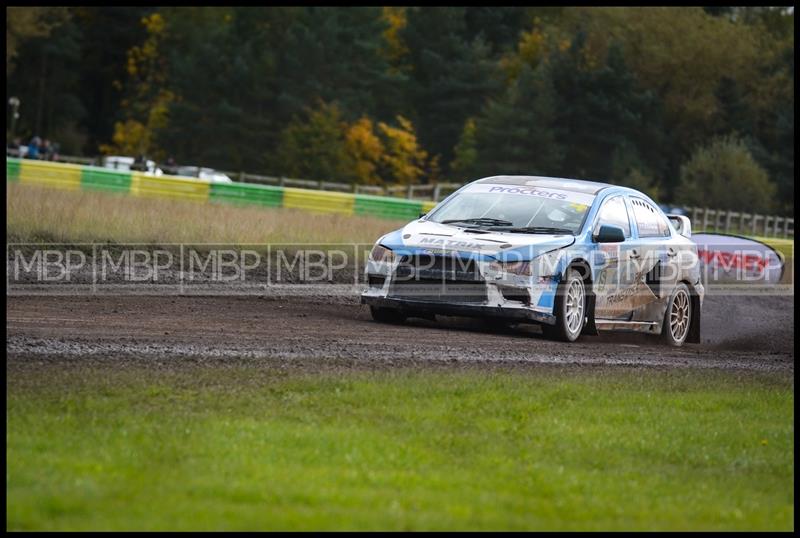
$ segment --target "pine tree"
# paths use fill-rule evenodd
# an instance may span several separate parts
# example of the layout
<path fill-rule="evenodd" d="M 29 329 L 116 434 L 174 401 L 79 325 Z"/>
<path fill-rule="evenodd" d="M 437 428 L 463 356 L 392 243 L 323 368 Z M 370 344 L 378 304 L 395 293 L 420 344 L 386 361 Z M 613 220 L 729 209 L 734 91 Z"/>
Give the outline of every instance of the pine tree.
<path fill-rule="evenodd" d="M 163 13 L 171 29 L 163 47 L 169 71 L 169 86 L 176 96 L 169 109 L 169 125 L 159 133 L 159 144 L 180 162 L 210 166 L 226 170 L 262 170 L 265 164 L 265 156 L 276 149 L 280 130 L 292 117 L 280 121 L 276 112 L 277 105 L 276 94 L 280 82 L 276 72 L 277 56 L 285 29 L 297 15 L 296 9 L 284 8 L 257 10 L 246 8 L 171 8 Z"/>
<path fill-rule="evenodd" d="M 454 149 L 454 158 L 450 165 L 451 173 L 463 177 L 461 178 L 472 177 L 475 173 L 478 156 L 476 135 L 477 129 L 475 118 L 468 118 L 464 125 L 464 128 L 458 143 Z"/>
<path fill-rule="evenodd" d="M 659 136 L 662 131 L 660 111 L 657 100 L 653 94 L 640 88 L 632 72 L 627 68 L 621 47 L 613 42 L 602 64 L 596 66 L 587 60 L 584 34 L 578 32 L 567 52 L 555 52 L 549 60 L 552 67 L 554 88 L 559 100 L 555 122 L 564 128 L 560 140 L 566 150 L 562 173 L 573 177 L 602 180 L 609 180 L 613 175 L 613 157 L 617 148 L 635 148 L 636 153 L 657 176 L 662 171 L 663 161 L 659 154 Z"/>
<path fill-rule="evenodd" d="M 559 136 L 556 118 L 557 99 L 548 66 L 543 65 L 533 70 L 525 66 L 516 80 L 501 98 L 490 103 L 483 115 L 478 119 L 476 136 L 478 157 L 477 171 L 483 175 L 511 174 L 558 175 L 562 165 L 564 150 L 558 141 Z"/>
<path fill-rule="evenodd" d="M 289 116 L 318 99 L 328 102 L 336 102 L 347 119 L 354 120 L 364 114 L 387 120 L 397 113 L 403 74 L 392 68 L 386 53 L 386 32 L 390 27 L 380 7 L 309 7 L 302 9 L 288 27 L 281 43 L 277 69 L 279 79 L 277 113 L 281 117 Z"/>
<path fill-rule="evenodd" d="M 453 149 L 459 138 L 462 126 L 468 117 L 478 114 L 489 96 L 500 87 L 496 77 L 496 66 L 491 60 L 490 49 L 483 40 L 469 34 L 466 23 L 466 7 L 428 7 L 409 9 L 406 28 L 400 33 L 409 51 L 411 70 L 405 91 L 409 97 L 413 111 L 412 119 L 417 126 L 421 143 L 432 155 L 440 155 L 442 163 L 450 163 L 453 158 Z"/>

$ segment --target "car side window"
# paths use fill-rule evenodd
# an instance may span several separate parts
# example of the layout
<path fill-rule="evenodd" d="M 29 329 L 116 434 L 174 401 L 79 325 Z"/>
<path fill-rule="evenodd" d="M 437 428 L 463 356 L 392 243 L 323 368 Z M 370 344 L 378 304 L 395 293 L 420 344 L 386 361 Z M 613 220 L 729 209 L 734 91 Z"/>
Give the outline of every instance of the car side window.
<path fill-rule="evenodd" d="M 630 237 L 631 233 L 631 228 L 627 210 L 623 196 L 619 196 L 615 196 L 603 202 L 598 215 L 598 219 L 593 233 L 597 234 L 601 225 L 611 225 L 621 227 L 626 238 Z"/>
<path fill-rule="evenodd" d="M 631 201 L 640 237 L 661 237 L 670 235 L 669 224 L 651 204 L 639 198 L 632 197 Z"/>

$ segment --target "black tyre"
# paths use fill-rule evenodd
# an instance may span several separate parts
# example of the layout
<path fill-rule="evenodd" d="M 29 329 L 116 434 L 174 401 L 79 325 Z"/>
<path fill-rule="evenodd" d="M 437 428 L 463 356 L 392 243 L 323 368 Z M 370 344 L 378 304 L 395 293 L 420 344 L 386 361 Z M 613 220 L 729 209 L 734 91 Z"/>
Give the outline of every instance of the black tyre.
<path fill-rule="evenodd" d="M 556 325 L 542 325 L 543 333 L 549 338 L 570 342 L 577 340 L 585 324 L 586 316 L 586 291 L 583 279 L 575 269 L 569 269 L 565 278 L 560 282 L 556 292 L 554 313 L 556 317 Z"/>
<path fill-rule="evenodd" d="M 391 323 L 395 324 L 402 323 L 406 320 L 406 316 L 400 311 L 396 309 L 383 308 L 375 306 L 370 306 L 371 316 L 376 321 L 384 323 Z"/>
<path fill-rule="evenodd" d="M 686 284 L 678 282 L 668 302 L 663 321 L 661 337 L 664 342 L 671 346 L 676 347 L 682 346 L 687 338 L 691 324 L 692 318 L 692 304 L 690 292 Z"/>

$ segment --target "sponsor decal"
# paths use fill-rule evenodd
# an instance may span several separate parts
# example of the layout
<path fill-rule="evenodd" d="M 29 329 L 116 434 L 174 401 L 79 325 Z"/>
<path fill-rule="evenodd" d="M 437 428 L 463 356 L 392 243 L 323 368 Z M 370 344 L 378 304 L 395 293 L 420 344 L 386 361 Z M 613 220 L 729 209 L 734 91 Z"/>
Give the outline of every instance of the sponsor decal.
<path fill-rule="evenodd" d="M 647 305 L 659 299 L 645 280 L 646 276 L 652 269 L 637 271 L 631 285 L 622 287 L 615 293 L 605 295 L 609 275 L 601 274 L 600 288 L 596 288 L 598 305 L 598 309 L 602 316 L 617 317 Z M 613 277 L 616 278 L 616 272 Z"/>
<path fill-rule="evenodd" d="M 524 194 L 549 198 L 553 198 L 561 200 L 565 200 L 568 196 L 566 194 L 534 187 L 509 187 L 495 186 L 490 188 L 489 192 L 492 193 L 498 193 L 496 192 L 511 194 Z"/>
<path fill-rule="evenodd" d="M 468 187 L 464 192 L 473 193 L 506 194 L 535 197 L 567 202 L 571 204 L 576 204 L 582 208 L 591 204 L 595 196 L 582 193 L 552 188 L 548 188 L 533 186 L 525 186 L 494 184 L 476 184 Z"/>
<path fill-rule="evenodd" d="M 756 240 L 744 237 L 722 234 L 698 233 L 692 235 L 692 239 L 697 245 L 697 252 L 702 274 L 706 280 L 712 282 L 721 281 L 752 282 L 778 284 L 781 279 L 784 268 L 783 256 L 770 246 Z"/>
<path fill-rule="evenodd" d="M 429 245 L 434 245 L 442 248 L 437 250 L 442 252 L 446 249 L 451 249 L 480 250 L 482 246 L 481 244 L 467 241 L 430 237 L 424 237 L 418 240 L 419 245 L 423 245 L 427 247 Z"/>

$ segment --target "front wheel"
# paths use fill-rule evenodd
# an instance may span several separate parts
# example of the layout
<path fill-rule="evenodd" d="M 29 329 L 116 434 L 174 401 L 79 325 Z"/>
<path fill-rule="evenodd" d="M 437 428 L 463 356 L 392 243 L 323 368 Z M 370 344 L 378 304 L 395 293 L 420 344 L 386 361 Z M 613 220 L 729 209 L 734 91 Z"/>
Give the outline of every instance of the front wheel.
<path fill-rule="evenodd" d="M 662 339 L 670 346 L 677 347 L 682 346 L 688 335 L 691 322 L 692 310 L 690 294 L 687 286 L 683 283 L 678 283 L 668 302 L 663 321 L 662 332 Z"/>
<path fill-rule="evenodd" d="M 397 309 L 383 308 L 375 306 L 370 306 L 371 315 L 373 320 L 384 323 L 390 323 L 397 324 L 402 323 L 406 320 L 406 316 L 404 315 Z"/>
<path fill-rule="evenodd" d="M 570 269 L 564 279 L 560 282 L 556 292 L 554 313 L 556 317 L 556 325 L 542 325 L 543 332 L 547 337 L 570 342 L 577 340 L 583 328 L 586 317 L 586 295 L 584 282 L 582 277 L 576 270 Z"/>

